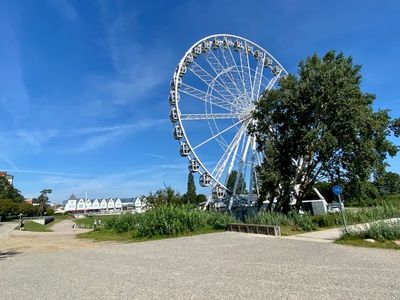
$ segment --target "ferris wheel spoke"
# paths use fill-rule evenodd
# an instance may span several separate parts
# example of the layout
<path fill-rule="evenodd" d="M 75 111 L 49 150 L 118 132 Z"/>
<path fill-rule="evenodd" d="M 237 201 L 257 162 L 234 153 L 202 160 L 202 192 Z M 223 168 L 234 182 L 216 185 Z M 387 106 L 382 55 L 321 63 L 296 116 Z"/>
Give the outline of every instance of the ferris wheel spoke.
<path fill-rule="evenodd" d="M 278 79 L 279 79 L 282 72 L 282 69 L 279 73 L 270 80 L 266 88 L 265 87 L 265 91 L 268 91 L 272 89 Z"/>
<path fill-rule="evenodd" d="M 237 113 L 211 113 L 207 114 L 180 114 L 181 120 L 189 121 L 192 120 L 203 120 L 222 119 L 232 119 L 239 118 L 241 115 Z"/>
<path fill-rule="evenodd" d="M 222 156 L 216 166 L 212 172 L 212 176 L 218 181 L 223 173 L 227 163 L 233 151 L 240 141 L 241 137 L 246 131 L 247 126 L 250 122 L 249 121 L 244 123 L 230 143 Z"/>
<path fill-rule="evenodd" d="M 244 102 L 246 98 L 245 95 L 245 89 L 239 85 L 243 83 L 242 82 L 240 78 L 238 80 L 239 73 L 238 69 L 232 54 L 230 47 L 226 47 L 228 48 L 220 51 L 222 51 L 222 55 L 227 66 L 228 66 L 229 70 L 234 70 L 231 72 L 227 73 L 227 74 L 234 85 L 240 96 L 241 102 Z M 228 56 L 228 52 L 230 52 L 229 54 Z"/>
<path fill-rule="evenodd" d="M 261 82 L 264 66 L 264 58 L 260 59 L 259 58 L 255 72 L 255 76 L 253 81 L 252 92 L 252 98 L 254 101 L 258 100 L 258 98 L 260 91 Z"/>
<path fill-rule="evenodd" d="M 213 90 L 228 102 L 232 102 L 236 97 L 226 86 L 225 84 L 220 82 L 217 77 L 216 79 L 211 75 L 199 65 L 195 62 L 194 62 L 190 65 L 189 70 L 201 80 L 205 83 L 207 84 L 207 86 Z"/>
<path fill-rule="evenodd" d="M 249 96 L 251 95 L 251 87 L 252 87 L 250 71 L 250 66 L 248 56 L 246 53 L 246 50 L 242 49 L 238 52 L 240 52 L 240 58 L 242 75 L 246 91 Z"/>
<path fill-rule="evenodd" d="M 236 80 L 237 78 L 239 83 L 240 81 L 241 88 L 243 91 L 247 99 L 251 98 L 247 91 L 244 81 L 243 76 L 242 78 L 242 73 L 239 69 L 239 67 L 237 64 L 231 49 L 231 47 L 227 48 L 229 49 L 230 59 L 228 60 L 232 61 L 235 67 L 236 71 L 236 73 L 234 73 L 236 76 Z"/>
<path fill-rule="evenodd" d="M 242 149 L 241 159 L 239 163 L 239 167 L 237 171 L 237 175 L 234 186 L 234 191 L 236 192 L 239 182 L 240 178 L 243 177 L 244 179 L 246 172 L 247 160 L 247 156 L 248 150 L 252 140 L 252 136 L 248 135 L 247 138 L 247 140 L 244 145 L 246 145 Z M 244 167 L 244 171 L 243 173 L 243 169 Z M 241 175 L 244 174 L 244 176 Z"/>
<path fill-rule="evenodd" d="M 205 58 L 208 63 L 215 73 L 217 77 L 221 78 L 221 79 L 225 84 L 227 90 L 233 95 L 235 99 L 239 99 L 242 95 L 235 84 L 235 82 L 230 78 L 228 74 L 229 74 L 231 67 L 229 68 L 224 68 L 223 66 L 212 50 L 209 51 L 205 53 Z M 236 89 L 236 93 L 235 95 L 235 91 Z"/>
<path fill-rule="evenodd" d="M 198 99 L 215 106 L 219 107 L 228 111 L 232 111 L 232 104 L 229 102 L 221 98 L 219 98 L 213 95 L 208 94 L 202 91 L 187 84 L 183 83 L 182 83 L 179 90 L 187 95 L 191 96 Z"/>
<path fill-rule="evenodd" d="M 241 120 L 228 127 L 214 135 L 201 143 L 194 147 L 193 146 L 193 150 L 194 150 L 202 146 L 212 140 L 220 136 L 224 133 L 235 127 L 244 121 L 251 117 L 250 115 L 247 119 L 243 120 Z"/>

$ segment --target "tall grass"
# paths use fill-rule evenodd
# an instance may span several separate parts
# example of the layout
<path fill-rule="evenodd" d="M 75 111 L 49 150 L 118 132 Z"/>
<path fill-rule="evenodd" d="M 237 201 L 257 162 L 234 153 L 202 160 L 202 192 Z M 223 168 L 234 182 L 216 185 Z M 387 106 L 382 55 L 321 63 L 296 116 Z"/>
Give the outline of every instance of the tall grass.
<path fill-rule="evenodd" d="M 245 220 L 245 223 L 271 225 L 288 225 L 306 231 L 317 230 L 315 229 L 326 227 L 332 227 L 341 226 L 343 223 L 342 217 L 340 213 L 325 214 L 318 216 L 311 216 L 307 214 L 303 215 L 291 210 L 288 215 L 276 212 L 261 212 Z M 348 224 L 355 224 L 400 217 L 400 202 L 388 202 L 379 206 L 367 207 L 354 211 L 346 210 L 345 213 L 346 220 Z"/>
<path fill-rule="evenodd" d="M 301 229 L 307 231 L 315 230 L 318 228 L 317 224 L 313 222 L 312 217 L 308 214 L 300 214 L 294 211 L 290 211 L 288 215 L 276 212 L 261 212 L 253 216 L 246 219 L 245 222 L 251 224 L 274 225 L 287 225 L 295 227 L 297 229 Z"/>
<path fill-rule="evenodd" d="M 155 208 L 141 214 L 127 214 L 120 216 L 116 216 L 105 221 L 104 228 L 113 230 L 118 233 L 132 232 L 134 236 L 143 237 L 150 237 L 158 235 L 175 235 L 189 233 L 206 228 L 217 229 L 224 229 L 228 223 L 236 222 L 238 221 L 228 214 L 223 214 L 214 212 L 202 211 L 189 206 L 173 206 L 169 205 Z"/>
<path fill-rule="evenodd" d="M 354 224 L 363 223 L 385 219 L 391 218 L 395 218 L 400 217 L 400 208 L 398 205 L 391 203 L 387 203 L 380 206 L 370 207 L 366 207 L 356 211 L 345 210 L 345 214 L 346 220 L 348 224 Z M 318 216 L 313 217 L 313 221 L 320 227 L 329 227 L 338 226 L 342 225 L 342 217 L 340 213 L 332 213 L 334 214 L 329 214 Z"/>
<path fill-rule="evenodd" d="M 392 221 L 390 222 L 380 221 L 364 227 L 360 229 L 353 229 L 346 231 L 348 232 L 343 232 L 340 239 L 344 240 L 365 239 L 373 239 L 382 242 L 387 241 L 391 241 L 395 240 L 400 239 L 400 221 Z"/>

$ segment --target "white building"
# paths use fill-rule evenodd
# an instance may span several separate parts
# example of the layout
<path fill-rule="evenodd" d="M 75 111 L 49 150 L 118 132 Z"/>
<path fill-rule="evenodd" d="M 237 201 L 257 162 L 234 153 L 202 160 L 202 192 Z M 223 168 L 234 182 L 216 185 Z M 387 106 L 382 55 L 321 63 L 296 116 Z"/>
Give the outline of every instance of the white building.
<path fill-rule="evenodd" d="M 138 197 L 134 198 L 115 198 L 89 199 L 77 198 L 73 193 L 68 199 L 65 204 L 64 209 L 65 212 L 81 213 L 98 212 L 116 212 L 126 210 L 128 210 L 139 213 L 143 212 L 147 210 L 147 206 L 146 199 Z"/>

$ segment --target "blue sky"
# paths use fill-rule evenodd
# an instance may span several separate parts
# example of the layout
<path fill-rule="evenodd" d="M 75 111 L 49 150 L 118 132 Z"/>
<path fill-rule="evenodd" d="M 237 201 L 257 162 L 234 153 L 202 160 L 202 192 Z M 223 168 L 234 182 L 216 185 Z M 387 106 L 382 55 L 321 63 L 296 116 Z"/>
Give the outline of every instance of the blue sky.
<path fill-rule="evenodd" d="M 73 193 L 82 197 L 86 191 L 90 197 L 131 197 L 153 191 L 167 184 L 185 193 L 187 173 L 186 161 L 177 154 L 178 145 L 171 135 L 171 125 L 168 119 L 168 104 L 169 82 L 176 65 L 189 47 L 199 39 L 214 33 L 231 33 L 250 39 L 267 49 L 290 72 L 295 72 L 299 61 L 314 52 L 321 54 L 332 48 L 353 56 L 355 62 L 363 65 L 363 90 L 377 95 L 375 108 L 389 108 L 393 117 L 400 117 L 400 92 L 398 74 L 400 67 L 400 5 L 395 1 L 130 1 L 102 1 L 34 0 L 28 1 L 0 1 L 0 170 L 6 170 L 15 176 L 15 185 L 27 197 L 34 197 L 44 188 L 53 188 L 52 201 L 60 202 Z M 399 158 L 389 159 L 392 171 L 400 172 Z"/>

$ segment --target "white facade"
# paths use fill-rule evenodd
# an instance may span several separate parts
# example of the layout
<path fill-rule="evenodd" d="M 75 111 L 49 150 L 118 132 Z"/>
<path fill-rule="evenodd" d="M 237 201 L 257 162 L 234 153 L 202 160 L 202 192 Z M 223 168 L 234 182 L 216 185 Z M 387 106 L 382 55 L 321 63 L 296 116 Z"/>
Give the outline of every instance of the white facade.
<path fill-rule="evenodd" d="M 100 208 L 100 204 L 98 200 L 99 199 L 95 199 L 92 204 L 92 208 L 95 209 L 99 209 Z"/>
<path fill-rule="evenodd" d="M 122 200 L 121 202 L 120 198 L 117 198 L 115 202 L 115 208 L 118 209 L 122 209 Z"/>
<path fill-rule="evenodd" d="M 109 200 L 107 204 L 107 208 L 110 209 L 114 209 L 115 205 L 115 203 L 113 199 L 112 198 L 110 199 Z"/>
<path fill-rule="evenodd" d="M 147 209 L 146 198 L 142 199 L 139 197 L 135 198 L 120 198 L 112 199 L 114 198 L 92 199 L 84 199 L 82 198 L 78 199 L 73 195 L 67 200 L 67 201 L 64 207 L 65 212 L 72 212 L 103 211 L 120 211 L 124 209 L 131 210 L 138 212 L 143 212 Z"/>

